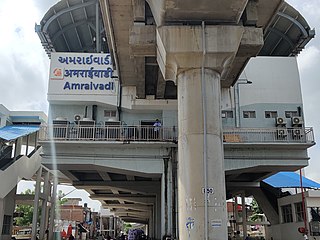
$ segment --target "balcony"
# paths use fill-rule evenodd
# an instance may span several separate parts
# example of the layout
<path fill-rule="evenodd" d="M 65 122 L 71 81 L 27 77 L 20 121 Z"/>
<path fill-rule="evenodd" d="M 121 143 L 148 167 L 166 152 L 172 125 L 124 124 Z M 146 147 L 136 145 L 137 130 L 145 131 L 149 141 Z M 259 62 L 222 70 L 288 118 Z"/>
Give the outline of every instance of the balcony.
<path fill-rule="evenodd" d="M 173 126 L 174 127 L 161 127 L 157 132 L 153 126 L 88 126 L 66 125 L 63 126 L 59 125 L 54 125 L 50 126 L 45 126 L 40 129 L 39 134 L 39 140 L 42 141 L 56 140 L 59 141 L 112 141 L 135 142 L 147 142 L 151 141 L 164 142 L 177 142 L 177 128 Z"/>
<path fill-rule="evenodd" d="M 309 127 L 307 128 L 298 128 L 243 128 L 223 129 L 223 140 L 225 144 L 278 144 L 282 143 L 289 144 L 301 144 L 310 145 L 310 146 L 315 144 L 314 137 L 313 129 Z"/>
<path fill-rule="evenodd" d="M 156 141 L 165 142 L 172 142 L 176 143 L 178 139 L 178 131 L 177 127 L 161 127 L 159 131 L 155 131 L 154 126 L 99 126 L 55 125 L 50 126 L 42 126 L 39 132 L 39 141 L 46 141 L 52 140 L 63 141 L 107 141 L 142 142 Z M 223 129 L 223 141 L 225 145 L 232 144 L 278 144 L 283 143 L 298 144 L 315 145 L 313 129 L 311 128 L 234 128 L 232 129 Z"/>

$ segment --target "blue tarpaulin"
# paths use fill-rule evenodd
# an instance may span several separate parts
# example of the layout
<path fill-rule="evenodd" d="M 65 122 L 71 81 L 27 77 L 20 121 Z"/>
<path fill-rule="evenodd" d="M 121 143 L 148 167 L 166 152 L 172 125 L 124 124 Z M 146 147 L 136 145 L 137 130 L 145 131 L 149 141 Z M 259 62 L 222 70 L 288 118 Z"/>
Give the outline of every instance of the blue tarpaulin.
<path fill-rule="evenodd" d="M 13 140 L 18 138 L 24 136 L 28 135 L 39 130 L 39 126 L 23 125 L 9 125 L 11 126 L 7 126 L 0 128 L 0 138 L 1 138 L 5 140 Z"/>
<path fill-rule="evenodd" d="M 263 180 L 263 182 L 264 182 L 276 188 L 299 188 L 301 187 L 300 180 L 300 175 L 294 172 L 280 172 Z M 320 184 L 309 179 L 305 177 L 302 177 L 302 186 L 305 188 L 316 188 L 320 189 Z"/>

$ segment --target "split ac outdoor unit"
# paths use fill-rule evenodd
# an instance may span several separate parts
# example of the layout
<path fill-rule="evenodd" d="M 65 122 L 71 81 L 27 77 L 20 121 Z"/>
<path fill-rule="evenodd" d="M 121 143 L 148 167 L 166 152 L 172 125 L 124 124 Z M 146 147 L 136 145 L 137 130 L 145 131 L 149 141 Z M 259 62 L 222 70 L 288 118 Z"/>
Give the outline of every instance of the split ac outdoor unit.
<path fill-rule="evenodd" d="M 303 123 L 302 117 L 292 117 L 291 121 L 292 119 L 292 126 L 299 126 L 300 124 L 300 127 Z"/>
<path fill-rule="evenodd" d="M 278 125 L 282 126 L 285 126 L 286 124 L 286 119 L 282 117 L 278 117 L 274 118 L 276 119 L 276 126 L 280 126 Z"/>
<path fill-rule="evenodd" d="M 285 128 L 281 129 L 277 129 L 277 135 L 278 139 L 281 139 L 286 137 L 287 135 L 287 129 Z"/>
<path fill-rule="evenodd" d="M 75 122 L 76 121 L 80 121 L 82 119 L 82 115 L 78 114 L 75 114 L 74 117 Z"/>
<path fill-rule="evenodd" d="M 298 139 L 300 139 L 301 136 L 302 138 L 303 134 L 302 129 L 293 129 L 292 136 L 293 134 L 293 138 Z"/>

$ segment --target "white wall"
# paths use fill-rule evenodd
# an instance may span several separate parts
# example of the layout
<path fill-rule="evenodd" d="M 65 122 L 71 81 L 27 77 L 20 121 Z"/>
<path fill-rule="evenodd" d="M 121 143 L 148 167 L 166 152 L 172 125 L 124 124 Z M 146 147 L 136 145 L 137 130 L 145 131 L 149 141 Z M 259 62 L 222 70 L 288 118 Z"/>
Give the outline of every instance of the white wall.
<path fill-rule="evenodd" d="M 249 62 L 240 77 L 240 79 L 246 79 L 253 82 L 250 84 L 239 84 L 241 94 L 240 105 L 247 105 L 259 103 L 285 103 L 302 104 L 302 98 L 299 74 L 296 57 L 254 57 L 256 58 L 251 58 Z"/>

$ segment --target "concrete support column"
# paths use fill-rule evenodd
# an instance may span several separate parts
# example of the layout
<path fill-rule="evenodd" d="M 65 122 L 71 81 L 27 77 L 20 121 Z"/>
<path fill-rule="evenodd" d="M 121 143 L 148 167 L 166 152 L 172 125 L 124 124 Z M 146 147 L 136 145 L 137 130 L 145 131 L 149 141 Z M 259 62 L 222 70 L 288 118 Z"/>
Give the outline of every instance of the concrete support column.
<path fill-rule="evenodd" d="M 173 193 L 172 184 L 172 160 L 168 158 L 167 158 L 165 159 L 164 160 L 164 172 L 162 177 L 161 190 L 161 212 L 162 216 L 161 219 L 163 220 L 161 224 L 161 234 L 162 236 L 167 235 L 172 235 L 172 191 Z"/>
<path fill-rule="evenodd" d="M 53 176 L 54 177 L 52 187 L 51 204 L 50 214 L 49 227 L 48 226 L 49 234 L 49 240 L 53 240 L 53 239 L 54 221 L 56 213 L 55 209 L 56 207 L 56 203 L 57 187 L 58 183 L 57 180 L 58 179 Z"/>
<path fill-rule="evenodd" d="M 36 239 L 37 230 L 38 216 L 38 211 L 39 203 L 41 192 L 41 182 L 42 168 L 41 166 L 37 172 L 36 184 L 35 189 L 34 209 L 33 215 L 32 226 L 32 234 L 31 239 Z"/>
<path fill-rule="evenodd" d="M 112 237 L 115 237 L 113 236 L 114 234 L 113 235 L 114 228 L 113 219 L 115 219 L 111 216 L 110 215 L 109 222 L 109 233 L 111 234 L 108 234 Z"/>
<path fill-rule="evenodd" d="M 18 138 L 15 140 L 14 155 L 14 159 L 15 161 L 20 154 L 21 154 L 22 144 L 22 138 Z"/>
<path fill-rule="evenodd" d="M 202 73 L 201 69 L 192 69 L 178 74 L 178 102 L 179 136 L 178 146 L 179 152 L 178 180 L 179 200 L 179 219 L 180 239 L 214 239 L 218 240 L 227 239 L 227 213 L 226 208 L 225 185 L 224 164 L 222 135 L 220 101 L 220 75 L 216 72 L 210 69 L 205 69 Z M 205 83 L 205 92 L 202 92 L 202 82 Z M 204 132 L 204 119 L 206 123 L 206 132 Z M 203 110 L 203 101 L 205 101 L 204 108 Z"/>
<path fill-rule="evenodd" d="M 235 222 L 236 220 L 235 231 L 237 232 L 239 231 L 239 227 L 238 223 L 239 221 L 238 206 L 238 196 L 235 196 Z"/>
<path fill-rule="evenodd" d="M 161 219 L 161 207 L 162 209 L 161 202 L 161 188 L 156 194 L 155 211 L 155 223 L 154 227 L 155 239 L 161 239 L 161 233 L 162 235 L 161 228 L 158 226 L 161 226 L 164 219 Z"/>
<path fill-rule="evenodd" d="M 242 221 L 243 229 L 243 233 L 244 239 L 247 235 L 247 215 L 245 201 L 245 194 L 243 193 L 241 197 L 242 197 Z"/>
<path fill-rule="evenodd" d="M 47 212 L 48 214 L 47 208 L 48 210 L 47 202 L 48 204 L 48 199 L 50 191 L 50 185 L 51 185 L 49 180 L 50 174 L 49 172 L 46 172 L 44 177 L 44 181 L 43 192 L 44 194 L 42 202 L 41 220 L 40 223 L 40 233 L 39 235 L 40 239 L 44 239 L 46 228 L 47 230 L 48 222 L 48 217 Z"/>

